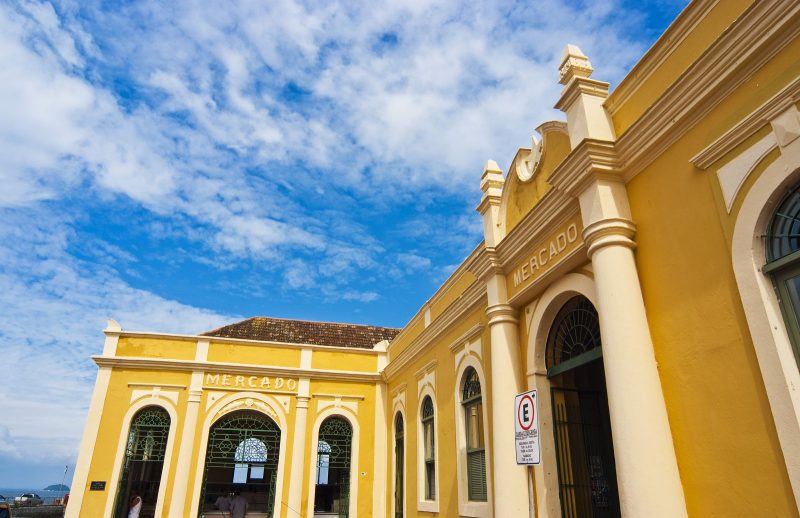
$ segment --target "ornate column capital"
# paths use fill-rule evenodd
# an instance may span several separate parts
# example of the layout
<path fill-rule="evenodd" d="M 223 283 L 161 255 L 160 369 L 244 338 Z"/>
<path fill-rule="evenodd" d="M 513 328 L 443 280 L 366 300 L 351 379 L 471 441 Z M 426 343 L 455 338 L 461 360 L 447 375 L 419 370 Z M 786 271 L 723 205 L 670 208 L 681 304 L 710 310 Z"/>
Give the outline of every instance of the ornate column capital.
<path fill-rule="evenodd" d="M 509 304 L 497 304 L 490 306 L 486 309 L 486 313 L 489 319 L 489 326 L 492 326 L 496 324 L 507 323 L 516 324 L 519 322 L 518 315 L 518 310 Z"/>
<path fill-rule="evenodd" d="M 587 247 L 587 253 L 590 259 L 597 250 L 607 246 L 621 246 L 631 249 L 635 248 L 636 244 L 633 238 L 635 234 L 635 224 L 628 220 L 623 218 L 609 218 L 592 223 L 585 227 L 582 234 Z"/>

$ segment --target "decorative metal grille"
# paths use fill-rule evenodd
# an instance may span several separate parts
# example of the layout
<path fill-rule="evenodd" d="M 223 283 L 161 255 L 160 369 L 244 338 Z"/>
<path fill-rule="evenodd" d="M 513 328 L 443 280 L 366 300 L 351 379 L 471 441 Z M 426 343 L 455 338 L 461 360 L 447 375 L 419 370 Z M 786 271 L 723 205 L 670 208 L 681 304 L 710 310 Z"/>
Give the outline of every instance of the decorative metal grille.
<path fill-rule="evenodd" d="M 548 337 L 546 353 L 546 365 L 548 369 L 588 351 L 601 347 L 601 342 L 599 324 L 597 312 L 589 300 L 582 296 L 576 296 L 569 300 L 561 309 L 557 315 Z"/>
<path fill-rule="evenodd" d="M 319 435 L 319 441 L 327 444 L 330 451 L 326 452 L 330 455 L 329 466 L 332 468 L 344 468 L 349 470 L 350 466 L 352 441 L 352 429 L 349 423 L 345 419 L 338 417 L 330 417 L 323 422 L 320 428 Z"/>
<path fill-rule="evenodd" d="M 166 446 L 170 425 L 170 417 L 165 409 L 158 407 L 146 407 L 138 412 L 132 421 L 128 439 L 126 453 L 127 461 L 164 461 Z"/>
<path fill-rule="evenodd" d="M 789 255 L 800 249 L 800 186 L 798 186 L 783 199 L 774 214 L 768 230 L 766 247 L 768 261 L 773 261 Z"/>
<path fill-rule="evenodd" d="M 477 398 L 481 398 L 481 387 L 480 380 L 476 371 L 473 367 L 469 367 L 464 376 L 463 394 L 462 401 L 465 403 Z"/>
<path fill-rule="evenodd" d="M 277 424 L 268 416 L 259 412 L 250 410 L 240 410 L 224 416 L 213 425 L 209 433 L 203 485 L 199 515 L 202 516 L 207 492 L 211 494 L 225 492 L 233 488 L 233 484 L 242 484 L 250 491 L 263 492 L 266 496 L 266 502 L 261 504 L 250 503 L 253 509 L 271 515 L 274 507 L 275 499 L 275 487 L 279 457 L 281 432 Z M 209 482 L 209 472 L 216 468 L 230 469 L 231 478 L 225 483 L 219 481 Z M 237 470 L 242 478 L 235 482 Z"/>
<path fill-rule="evenodd" d="M 395 492 L 395 518 L 404 518 L 404 423 L 402 414 L 397 411 L 395 419 Z"/>
<path fill-rule="evenodd" d="M 346 419 L 334 416 L 326 419 L 320 427 L 318 439 L 318 458 L 317 462 L 318 484 L 332 486 L 332 495 L 333 501 L 338 502 L 338 517 L 345 518 L 349 515 L 349 495 L 350 473 L 352 441 L 352 427 Z M 326 471 L 325 482 L 323 483 L 319 473 Z"/>
<path fill-rule="evenodd" d="M 126 517 L 131 491 L 136 490 L 145 504 L 151 505 L 156 502 L 171 421 L 168 413 L 165 409 L 155 406 L 149 406 L 140 410 L 132 419 L 126 445 L 126 451 L 122 471 L 118 485 L 114 513 L 115 517 Z M 147 509 L 144 509 L 142 517 L 146 515 Z"/>
<path fill-rule="evenodd" d="M 269 467 L 277 467 L 281 432 L 277 425 L 266 415 L 252 411 L 240 411 L 228 415 L 219 420 L 212 428 L 209 437 L 206 463 L 207 467 L 232 467 L 238 462 L 255 462 L 262 463 Z"/>
<path fill-rule="evenodd" d="M 399 411 L 396 415 L 395 422 L 395 429 L 396 437 L 402 437 L 404 433 L 404 424 L 403 420 L 402 415 Z"/>

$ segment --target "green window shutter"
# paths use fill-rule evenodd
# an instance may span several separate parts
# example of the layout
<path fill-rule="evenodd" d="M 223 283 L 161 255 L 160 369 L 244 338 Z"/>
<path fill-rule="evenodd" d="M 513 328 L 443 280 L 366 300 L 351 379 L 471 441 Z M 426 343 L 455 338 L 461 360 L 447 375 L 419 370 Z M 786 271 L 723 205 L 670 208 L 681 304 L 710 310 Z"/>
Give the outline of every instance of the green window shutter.
<path fill-rule="evenodd" d="M 485 450 L 478 450 L 467 453 L 467 464 L 468 490 L 469 500 L 474 501 L 487 501 L 486 467 L 485 466 Z"/>

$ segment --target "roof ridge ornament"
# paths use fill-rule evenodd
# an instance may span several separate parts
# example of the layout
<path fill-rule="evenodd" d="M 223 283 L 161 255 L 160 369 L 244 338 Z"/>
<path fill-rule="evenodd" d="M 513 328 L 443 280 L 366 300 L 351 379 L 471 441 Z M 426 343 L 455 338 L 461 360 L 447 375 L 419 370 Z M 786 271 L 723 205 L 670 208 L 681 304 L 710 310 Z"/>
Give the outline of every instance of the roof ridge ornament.
<path fill-rule="evenodd" d="M 559 67 L 559 83 L 565 85 L 575 77 L 589 78 L 594 70 L 587 56 L 581 50 L 578 46 L 571 44 L 567 44 L 562 54 L 561 63 Z"/>

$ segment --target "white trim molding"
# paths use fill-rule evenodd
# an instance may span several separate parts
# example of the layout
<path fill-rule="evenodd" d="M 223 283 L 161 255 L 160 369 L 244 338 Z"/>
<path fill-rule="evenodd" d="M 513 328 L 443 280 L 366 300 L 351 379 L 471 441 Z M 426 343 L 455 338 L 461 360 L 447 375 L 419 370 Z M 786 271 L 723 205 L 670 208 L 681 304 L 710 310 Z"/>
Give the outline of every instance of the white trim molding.
<path fill-rule="evenodd" d="M 424 367 L 418 375 L 418 390 L 416 419 L 417 445 L 417 470 L 417 511 L 439 513 L 440 489 L 439 481 L 440 473 L 439 452 L 440 448 L 438 427 L 440 418 L 436 395 L 436 375 L 435 371 L 436 361 L 434 360 Z M 425 498 L 426 489 L 425 454 L 425 440 L 422 422 L 422 403 L 425 397 L 431 397 L 434 409 L 433 427 L 434 441 L 434 499 L 430 500 Z"/>
<path fill-rule="evenodd" d="M 796 504 L 800 503 L 800 374 L 776 294 L 770 277 L 761 272 L 761 267 L 766 263 L 762 238 L 774 210 L 788 188 L 800 181 L 800 138 L 781 148 L 781 155 L 763 171 L 744 197 L 735 223 L 731 252 L 734 272 L 756 355 L 762 376 Z"/>
<path fill-rule="evenodd" d="M 163 514 L 166 488 L 169 477 L 171 463 L 175 447 L 174 443 L 176 431 L 179 423 L 174 401 L 162 393 L 155 391 L 151 394 L 140 397 L 131 404 L 123 418 L 111 476 L 109 482 L 106 502 L 103 517 L 111 517 L 114 510 L 114 504 L 119 491 L 119 482 L 120 474 L 127 447 L 127 441 L 132 421 L 136 414 L 145 407 L 152 406 L 163 408 L 170 416 L 170 425 L 165 454 L 154 515 L 157 518 L 161 518 Z"/>
<path fill-rule="evenodd" d="M 488 434 L 489 426 L 487 381 L 480 358 L 476 353 L 481 350 L 481 342 L 479 338 L 473 342 L 468 344 L 455 355 L 456 381 L 455 413 L 456 427 L 457 490 L 458 494 L 459 515 L 474 518 L 493 518 L 493 485 L 491 467 L 491 449 Z M 462 405 L 463 381 L 464 374 L 468 367 L 474 367 L 481 381 L 482 398 L 484 442 L 486 455 L 486 465 L 487 498 L 485 502 L 468 500 L 468 486 L 466 456 L 466 437 L 464 409 Z"/>
<path fill-rule="evenodd" d="M 351 447 L 350 474 L 349 516 L 357 517 L 358 500 L 359 462 L 360 427 L 356 413 L 351 408 L 340 405 L 341 401 L 339 398 L 334 406 L 318 407 L 312 432 L 312 447 L 309 458 L 310 462 L 308 489 L 307 518 L 313 518 L 314 514 L 315 487 L 318 450 L 319 446 L 319 431 L 322 424 L 327 418 L 335 416 L 345 419 L 350 425 L 352 430 Z M 295 469 L 303 469 L 303 466 L 295 466 Z"/>

